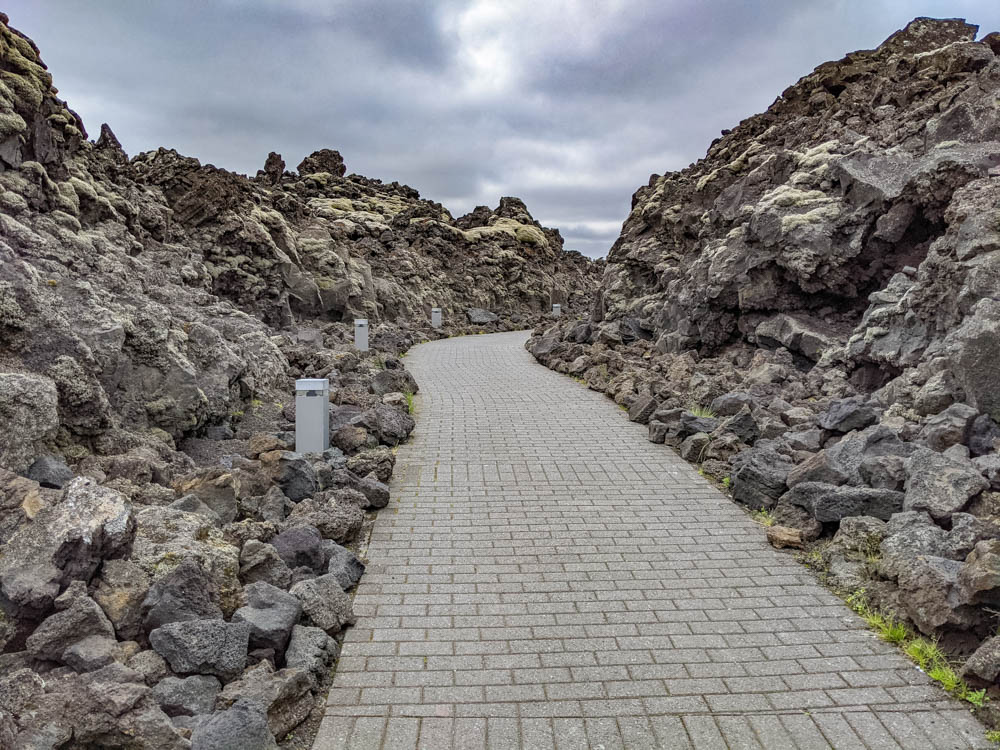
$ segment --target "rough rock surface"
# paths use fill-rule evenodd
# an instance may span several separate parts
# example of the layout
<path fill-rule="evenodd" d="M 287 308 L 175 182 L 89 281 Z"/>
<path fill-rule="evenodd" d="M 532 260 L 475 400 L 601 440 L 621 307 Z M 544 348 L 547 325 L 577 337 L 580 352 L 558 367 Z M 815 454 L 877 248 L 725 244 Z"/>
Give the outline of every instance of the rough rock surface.
<path fill-rule="evenodd" d="M 61 99 L 35 45 L 0 18 L 0 655 L 24 654 L 29 677 L 45 671 L 45 689 L 28 704 L 0 714 L 0 746 L 182 748 L 216 747 L 274 747 L 271 727 L 289 733 L 324 687 L 336 642 L 308 625 L 317 621 L 333 635 L 354 620 L 344 588 L 355 585 L 364 568 L 343 546 L 356 543 L 368 510 L 386 507 L 395 447 L 415 428 L 407 396 L 420 390 L 399 355 L 418 341 L 449 335 L 531 327 L 558 302 L 566 312 L 588 310 L 604 264 L 564 250 L 560 232 L 540 226 L 517 197 L 457 218 L 410 187 L 348 173 L 342 154 L 329 148 L 313 152 L 290 171 L 279 153 L 270 153 L 256 177 L 235 174 L 163 148 L 129 157 L 107 124 L 91 142 L 80 118 Z M 295 453 L 293 382 L 300 377 L 329 379 L 332 446 L 316 454 Z M 194 709 L 179 687 L 237 680 L 245 665 L 302 666 L 267 678 L 275 698 L 265 708 L 240 700 Z M 352 320 L 370 320 L 370 351 L 354 349 Z M 314 592 L 304 613 L 291 585 Z M 430 327 L 430 307 L 443 308 L 444 328 Z M 326 588 L 336 589 L 332 603 L 319 600 Z M 75 692 L 82 696 L 69 711 L 64 705 Z"/>
<path fill-rule="evenodd" d="M 977 40 L 977 28 L 958 19 L 917 19 L 879 45 L 821 65 L 782 92 L 766 112 L 748 118 L 712 142 L 705 157 L 678 172 L 656 175 L 636 191 L 589 316 L 574 313 L 538 326 L 526 346 L 541 364 L 581 379 L 628 410 L 630 419 L 648 424 L 649 440 L 674 448 L 751 509 L 767 509 L 782 527 L 769 533 L 775 545 L 821 537 L 816 556 L 832 584 L 846 590 L 869 589 L 874 603 L 965 656 L 995 630 L 995 607 L 1000 601 L 1000 556 L 992 548 L 1000 534 L 1000 375 L 1000 109 L 1000 46 L 995 33 Z M 999 672 L 975 662 L 969 669 L 996 684 Z M 750 421 L 726 424 L 743 409 Z M 857 520 L 885 527 L 862 532 Z"/>

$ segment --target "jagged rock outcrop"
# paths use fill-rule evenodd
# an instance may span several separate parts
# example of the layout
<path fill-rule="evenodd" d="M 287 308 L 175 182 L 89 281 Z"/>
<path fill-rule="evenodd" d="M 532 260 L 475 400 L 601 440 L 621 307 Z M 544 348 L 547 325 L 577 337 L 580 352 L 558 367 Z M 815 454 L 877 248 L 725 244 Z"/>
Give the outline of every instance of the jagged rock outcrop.
<path fill-rule="evenodd" d="M 1000 456 L 1000 178 L 1000 35 L 991 34 L 976 42 L 977 28 L 960 20 L 917 19 L 879 46 L 821 66 L 784 91 L 766 112 L 749 118 L 712 143 L 705 158 L 678 172 L 654 176 L 636 192 L 621 234 L 611 251 L 599 296 L 590 314 L 538 327 L 528 347 L 542 364 L 579 377 L 629 410 L 629 418 L 648 425 L 650 441 L 667 443 L 728 487 L 736 501 L 769 511 L 782 528 L 775 543 L 836 535 L 822 554 L 831 582 L 845 589 L 869 587 L 871 600 L 964 654 L 996 629 L 990 602 L 1000 601 L 1000 578 L 993 546 L 1000 531 L 1000 498 L 993 483 Z M 852 530 L 860 517 L 888 529 L 859 543 Z M 727 422 L 743 409 L 755 428 L 747 431 Z M 975 674 L 995 674 L 976 665 Z"/>
<path fill-rule="evenodd" d="M 602 265 L 565 250 L 558 231 L 541 227 L 518 199 L 504 197 L 496 210 L 481 208 L 458 220 L 408 186 L 348 174 L 338 151 L 316 150 L 291 173 L 273 152 L 253 179 L 162 149 L 129 158 L 107 124 L 94 143 L 57 92 L 34 44 L 0 18 L 0 543 L 0 694 L 25 699 L 0 702 L 0 746 L 170 748 L 232 746 L 272 747 L 317 706 L 338 651 L 334 637 L 356 620 L 346 590 L 356 584 L 365 566 L 340 544 L 354 544 L 368 512 L 387 505 L 395 447 L 415 429 L 407 398 L 419 389 L 397 356 L 418 340 L 456 333 L 530 327 L 559 302 L 565 309 L 587 309 Z M 329 378 L 333 446 L 319 453 L 295 453 L 293 380 L 304 377 Z M 360 352 L 351 345 L 354 317 L 371 320 L 371 351 Z M 444 330 L 430 328 L 430 307 L 444 308 Z M 487 308 L 489 322 L 468 321 L 470 308 Z"/>

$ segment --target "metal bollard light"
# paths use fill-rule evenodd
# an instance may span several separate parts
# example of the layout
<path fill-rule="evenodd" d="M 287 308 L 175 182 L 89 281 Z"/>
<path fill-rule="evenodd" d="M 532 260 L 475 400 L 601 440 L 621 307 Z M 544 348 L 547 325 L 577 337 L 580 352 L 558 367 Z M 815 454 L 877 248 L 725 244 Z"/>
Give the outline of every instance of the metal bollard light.
<path fill-rule="evenodd" d="M 438 329 L 442 328 L 442 312 L 441 308 L 434 307 L 431 311 L 431 324 L 433 328 Z"/>
<path fill-rule="evenodd" d="M 330 448 L 329 427 L 329 381 L 325 379 L 296 379 L 295 446 L 296 452 L 302 453 L 315 452 L 320 453 Z"/>
<path fill-rule="evenodd" d="M 355 319 L 354 343 L 356 348 L 360 351 L 368 351 L 369 347 L 368 340 L 369 327 L 367 319 Z"/>
<path fill-rule="evenodd" d="M 561 317 L 561 304 L 552 304 L 552 315 L 555 317 Z"/>

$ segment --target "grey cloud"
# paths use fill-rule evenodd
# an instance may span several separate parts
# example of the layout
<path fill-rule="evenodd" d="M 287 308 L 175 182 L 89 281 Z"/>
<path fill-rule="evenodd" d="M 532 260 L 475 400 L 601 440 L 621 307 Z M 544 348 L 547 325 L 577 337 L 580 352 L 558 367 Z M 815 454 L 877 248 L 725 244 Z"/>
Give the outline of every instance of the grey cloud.
<path fill-rule="evenodd" d="M 36 40 L 62 94 L 79 113 L 93 134 L 107 120 L 131 154 L 164 145 L 222 167 L 253 174 L 271 149 L 280 152 L 291 167 L 317 147 L 339 148 L 350 171 L 410 184 L 457 215 L 507 195 L 519 195 L 543 225 L 561 227 L 568 248 L 600 256 L 610 248 L 630 207 L 631 194 L 653 173 L 682 168 L 700 157 L 718 132 L 767 107 L 781 91 L 818 64 L 854 49 L 873 47 L 916 15 L 963 16 L 988 31 L 1000 28 L 1000 5 L 993 0 L 761 0 L 626 0 L 617 4 L 579 0 L 497 0 L 244 0 L 135 2 L 131 0 L 8 0 L 10 22 Z"/>

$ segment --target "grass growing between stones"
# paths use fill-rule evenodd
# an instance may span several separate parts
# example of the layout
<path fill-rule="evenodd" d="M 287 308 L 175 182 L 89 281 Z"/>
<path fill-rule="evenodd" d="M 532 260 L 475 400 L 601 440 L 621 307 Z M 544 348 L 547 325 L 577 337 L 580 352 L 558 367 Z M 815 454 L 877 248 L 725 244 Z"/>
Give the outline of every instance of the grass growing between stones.
<path fill-rule="evenodd" d="M 403 394 L 405 395 L 408 412 L 409 414 L 413 414 L 415 411 L 414 394 L 408 391 Z"/>
<path fill-rule="evenodd" d="M 709 408 L 694 404 L 692 404 L 687 407 L 688 412 L 699 418 L 716 418 L 716 413 Z"/>
<path fill-rule="evenodd" d="M 958 674 L 936 640 L 914 635 L 904 623 L 871 606 L 865 590 L 860 589 L 846 596 L 846 603 L 885 641 L 901 647 L 903 651 L 919 668 L 953 697 L 971 704 L 977 708 L 983 707 L 988 699 L 985 689 L 972 690 Z"/>
<path fill-rule="evenodd" d="M 756 510 L 752 510 L 750 513 L 752 520 L 765 527 L 770 527 L 775 525 L 775 520 L 771 513 L 766 509 L 760 509 Z"/>

